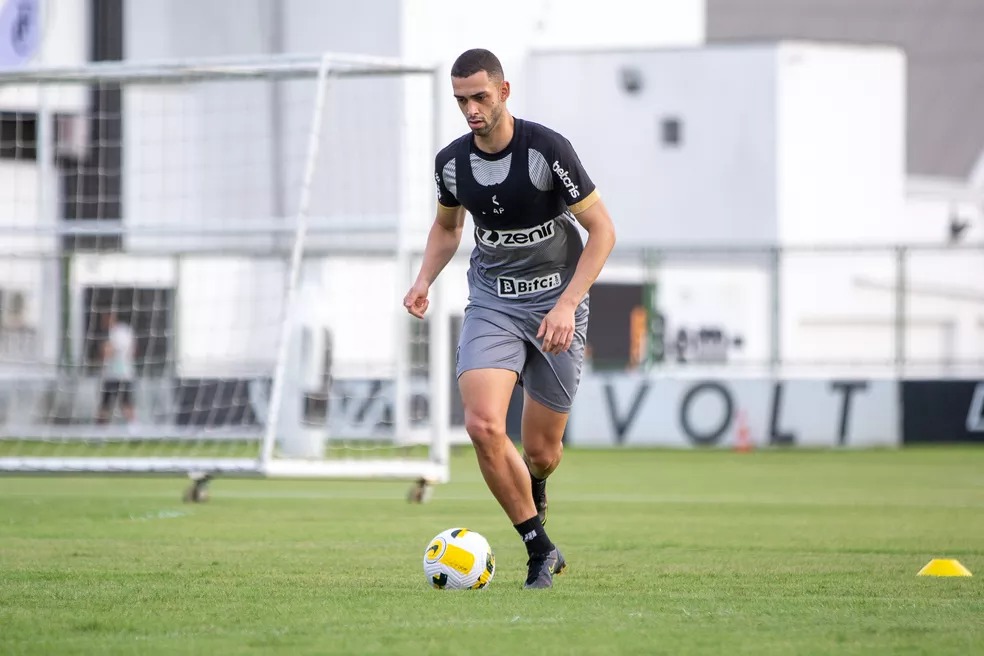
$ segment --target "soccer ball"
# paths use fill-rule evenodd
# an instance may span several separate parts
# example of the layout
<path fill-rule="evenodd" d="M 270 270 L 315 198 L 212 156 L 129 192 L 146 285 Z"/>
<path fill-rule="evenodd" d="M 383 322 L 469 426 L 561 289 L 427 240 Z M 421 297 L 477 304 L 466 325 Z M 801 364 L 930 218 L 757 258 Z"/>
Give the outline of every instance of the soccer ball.
<path fill-rule="evenodd" d="M 438 589 L 481 589 L 488 585 L 494 576 L 495 560 L 493 552 L 487 540 L 480 534 L 465 528 L 454 528 L 443 531 L 433 538 L 424 552 L 423 567 L 428 583 Z"/>

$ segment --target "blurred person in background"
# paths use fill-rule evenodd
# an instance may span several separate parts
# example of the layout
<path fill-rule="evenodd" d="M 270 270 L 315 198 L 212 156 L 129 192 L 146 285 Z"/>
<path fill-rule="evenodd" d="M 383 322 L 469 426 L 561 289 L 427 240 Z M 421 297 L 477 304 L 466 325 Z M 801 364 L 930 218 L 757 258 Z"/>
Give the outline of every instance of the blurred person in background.
<path fill-rule="evenodd" d="M 133 401 L 133 381 L 135 373 L 135 340 L 133 332 L 129 324 L 119 319 L 115 312 L 110 312 L 105 319 L 105 327 L 107 335 L 102 346 L 102 376 L 101 395 L 98 413 L 98 423 L 106 424 L 110 421 L 118 399 L 121 411 L 128 425 L 132 425 L 135 417 Z"/>

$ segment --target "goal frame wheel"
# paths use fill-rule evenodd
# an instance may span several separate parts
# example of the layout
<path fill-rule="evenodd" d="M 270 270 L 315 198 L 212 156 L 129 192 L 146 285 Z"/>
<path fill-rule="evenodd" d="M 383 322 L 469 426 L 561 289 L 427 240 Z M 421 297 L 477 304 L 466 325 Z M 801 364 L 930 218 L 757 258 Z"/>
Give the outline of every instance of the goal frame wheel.
<path fill-rule="evenodd" d="M 186 503 L 202 503 L 208 501 L 210 497 L 208 487 L 208 485 L 212 478 L 211 474 L 203 473 L 190 473 L 189 477 L 192 481 L 191 485 L 184 491 L 183 500 Z"/>
<path fill-rule="evenodd" d="M 407 502 L 412 503 L 421 504 L 429 501 L 432 493 L 433 486 L 433 482 L 425 478 L 420 478 L 409 488 L 407 495 Z"/>

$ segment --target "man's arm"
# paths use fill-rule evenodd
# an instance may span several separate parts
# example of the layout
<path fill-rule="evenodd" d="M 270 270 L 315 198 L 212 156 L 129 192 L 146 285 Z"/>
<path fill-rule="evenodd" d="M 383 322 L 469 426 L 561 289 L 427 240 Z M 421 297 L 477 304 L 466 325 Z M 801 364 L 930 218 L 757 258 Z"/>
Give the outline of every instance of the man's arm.
<path fill-rule="evenodd" d="M 550 353 L 559 353 L 568 349 L 573 341 L 574 331 L 574 314 L 577 307 L 599 275 L 615 243 L 615 232 L 612 220 L 602 200 L 599 198 L 574 216 L 588 233 L 588 241 L 580 256 L 571 280 L 553 308 L 543 319 L 537 334 L 537 338 L 543 338 L 543 351 Z"/>
<path fill-rule="evenodd" d="M 584 227 L 588 234 L 588 240 L 581 254 L 572 278 L 558 302 L 567 304 L 572 308 L 576 307 L 588 292 L 591 286 L 595 282 L 612 250 L 616 240 L 613 222 L 601 198 L 574 217 Z"/>
<path fill-rule="evenodd" d="M 436 217 L 428 236 L 422 263 L 416 280 L 404 299 L 404 305 L 413 316 L 421 318 L 428 307 L 427 294 L 430 286 L 455 254 L 460 243 L 464 221 L 465 211 L 464 206 L 448 207 L 438 203 Z"/>
<path fill-rule="evenodd" d="M 447 207 L 438 202 L 436 217 L 429 233 L 421 267 L 416 282 L 423 282 L 429 287 L 454 255 L 460 243 L 464 221 L 465 211 L 463 206 Z"/>

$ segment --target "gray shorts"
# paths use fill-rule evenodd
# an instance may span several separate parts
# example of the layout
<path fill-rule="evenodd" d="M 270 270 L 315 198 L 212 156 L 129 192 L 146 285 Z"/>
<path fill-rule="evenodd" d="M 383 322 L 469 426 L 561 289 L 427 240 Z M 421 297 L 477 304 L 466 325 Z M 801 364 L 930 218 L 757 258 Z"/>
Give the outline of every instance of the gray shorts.
<path fill-rule="evenodd" d="M 506 369 L 518 373 L 519 383 L 534 400 L 555 411 L 565 413 L 570 411 L 578 385 L 583 361 L 587 328 L 587 312 L 578 312 L 574 336 L 570 349 L 559 354 L 549 354 L 542 351 L 542 339 L 535 339 L 543 314 L 532 314 L 522 319 L 482 307 L 468 306 L 465 311 L 457 352 L 456 373 L 459 378 L 464 371 L 479 369 Z"/>

